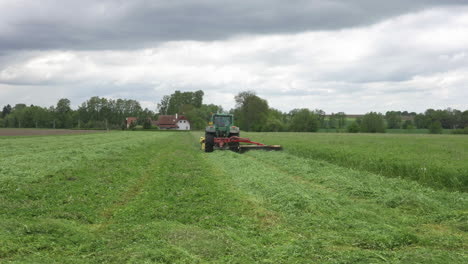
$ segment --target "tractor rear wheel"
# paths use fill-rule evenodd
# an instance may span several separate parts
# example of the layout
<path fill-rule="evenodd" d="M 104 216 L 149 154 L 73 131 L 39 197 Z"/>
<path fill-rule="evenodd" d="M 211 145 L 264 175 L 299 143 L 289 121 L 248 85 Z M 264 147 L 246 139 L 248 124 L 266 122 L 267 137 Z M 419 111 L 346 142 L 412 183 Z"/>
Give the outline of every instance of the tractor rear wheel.
<path fill-rule="evenodd" d="M 212 133 L 205 133 L 205 152 L 213 152 L 214 148 L 214 134 Z"/>

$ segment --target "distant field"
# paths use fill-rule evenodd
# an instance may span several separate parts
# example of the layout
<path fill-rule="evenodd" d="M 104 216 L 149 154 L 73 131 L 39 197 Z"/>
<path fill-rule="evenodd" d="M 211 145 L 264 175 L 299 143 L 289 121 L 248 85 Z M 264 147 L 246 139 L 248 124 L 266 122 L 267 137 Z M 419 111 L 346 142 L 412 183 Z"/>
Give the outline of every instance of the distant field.
<path fill-rule="evenodd" d="M 56 135 L 73 134 L 94 133 L 98 132 L 102 132 L 103 131 L 95 130 L 81 130 L 59 129 L 39 129 L 27 128 L 25 129 L 21 128 L 15 129 L 17 128 L 0 128 L 0 136 L 21 136 L 42 135 Z"/>
<path fill-rule="evenodd" d="M 359 169 L 392 177 L 400 177 L 417 181 L 423 184 L 437 188 L 446 188 L 452 190 L 468 191 L 468 135 L 415 135 L 369 134 L 358 134 L 336 133 L 332 134 L 318 133 L 245 133 L 244 136 L 249 136 L 273 144 L 284 144 L 286 151 L 291 154 L 302 157 L 328 161 L 335 164 L 351 168 Z"/>
<path fill-rule="evenodd" d="M 429 134 L 429 129 L 386 129 L 385 133 L 390 134 Z M 317 131 L 320 133 L 347 133 L 346 129 L 328 129 L 322 128 Z M 452 134 L 453 129 L 443 129 L 441 134 Z"/>
<path fill-rule="evenodd" d="M 390 167 L 398 168 L 400 157 L 412 157 L 412 164 L 423 165 L 426 158 L 436 165 L 445 163 L 442 169 L 459 168 L 463 173 L 467 162 L 464 138 L 460 136 L 358 135 L 287 133 L 248 133 L 255 140 L 284 145 L 283 152 L 248 151 L 245 155 L 228 151 L 202 152 L 197 141 L 202 132 L 151 132 L 117 131 L 109 133 L 23 137 L 0 137 L 0 259 L 0 263 L 382 263 L 467 263 L 468 225 L 468 194 L 427 187 L 414 181 L 369 172 L 372 167 L 358 166 L 353 170 L 340 159 L 326 161 L 321 151 L 336 157 L 351 157 L 380 165 L 386 159 Z"/>
<path fill-rule="evenodd" d="M 430 134 L 429 129 L 388 129 L 387 128 L 386 133 L 393 134 Z M 452 134 L 453 129 L 443 129 L 442 132 L 442 134 Z"/>

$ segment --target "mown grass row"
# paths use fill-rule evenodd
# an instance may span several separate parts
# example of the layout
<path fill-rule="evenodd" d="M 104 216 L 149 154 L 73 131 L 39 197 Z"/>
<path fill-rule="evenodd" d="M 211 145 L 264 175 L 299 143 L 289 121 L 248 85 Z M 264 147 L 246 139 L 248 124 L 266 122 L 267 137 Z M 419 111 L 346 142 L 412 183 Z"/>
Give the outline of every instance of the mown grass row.
<path fill-rule="evenodd" d="M 131 193 L 133 187 L 138 185 L 152 163 L 152 154 L 163 153 L 164 142 L 169 135 L 116 133 L 105 134 L 62 136 L 30 137 L 11 139 L 1 138 L 2 142 L 11 146 L 7 154 L 2 148 L 0 179 L 0 251 L 0 262 L 39 263 L 85 263 L 107 261 L 100 256 L 110 250 L 107 245 L 112 239 L 98 232 L 103 222 L 107 223 L 112 213 L 112 208 L 118 208 L 119 204 L 125 202 L 122 198 Z M 155 150 L 144 148 L 149 145 L 153 146 Z"/>
<path fill-rule="evenodd" d="M 20 173 L 11 176 L 0 171 L 0 263 L 6 263 L 465 263 L 468 257 L 465 252 L 467 241 L 467 197 L 465 193 L 451 193 L 423 187 L 418 184 L 347 169 L 325 162 L 293 155 L 286 152 L 249 152 L 242 154 L 225 151 L 206 153 L 199 150 L 197 134 L 179 133 L 120 132 L 90 135 L 23 138 L 13 152 L 10 162 L 0 164 L 9 171 L 20 164 L 15 160 L 20 159 L 27 164 L 19 169 L 37 168 L 39 172 L 31 175 Z M 23 154 L 29 144 L 46 153 L 49 158 L 47 164 L 38 153 Z M 78 156 L 73 151 L 83 152 Z"/>
<path fill-rule="evenodd" d="M 404 135 L 342 134 L 298 133 L 245 133 L 244 136 L 249 136 L 259 141 L 263 141 L 270 144 L 282 144 L 286 152 L 297 156 L 328 161 L 338 165 L 367 171 L 391 177 L 399 177 L 416 181 L 427 186 L 454 191 L 468 192 L 468 136 L 436 135 Z"/>

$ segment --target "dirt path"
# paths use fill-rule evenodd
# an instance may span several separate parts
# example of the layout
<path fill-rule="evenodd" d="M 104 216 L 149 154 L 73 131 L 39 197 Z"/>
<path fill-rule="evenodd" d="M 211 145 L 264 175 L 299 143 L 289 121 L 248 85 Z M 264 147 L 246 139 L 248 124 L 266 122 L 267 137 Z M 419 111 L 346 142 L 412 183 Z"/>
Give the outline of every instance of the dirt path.
<path fill-rule="evenodd" d="M 23 129 L 9 128 L 7 129 L 0 129 L 0 136 L 25 136 L 46 135 L 58 135 L 73 134 L 94 133 L 103 132 L 103 130 L 81 130 L 59 129 Z"/>

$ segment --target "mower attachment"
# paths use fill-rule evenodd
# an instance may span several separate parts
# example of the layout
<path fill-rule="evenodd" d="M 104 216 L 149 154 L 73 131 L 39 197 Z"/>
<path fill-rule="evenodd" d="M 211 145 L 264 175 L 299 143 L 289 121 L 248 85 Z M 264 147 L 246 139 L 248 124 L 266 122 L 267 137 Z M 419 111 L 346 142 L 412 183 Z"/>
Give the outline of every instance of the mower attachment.
<path fill-rule="evenodd" d="M 230 149 L 236 152 L 240 152 L 242 153 L 254 149 L 259 150 L 257 149 L 266 150 L 282 150 L 282 147 L 279 145 L 267 145 L 257 142 L 252 141 L 248 138 L 244 138 L 236 136 L 230 137 L 214 137 L 214 145 L 216 149 Z M 202 145 L 202 149 L 204 149 L 205 143 L 205 138 L 201 137 L 200 142 Z M 247 143 L 245 144 L 239 144 L 241 143 Z"/>

